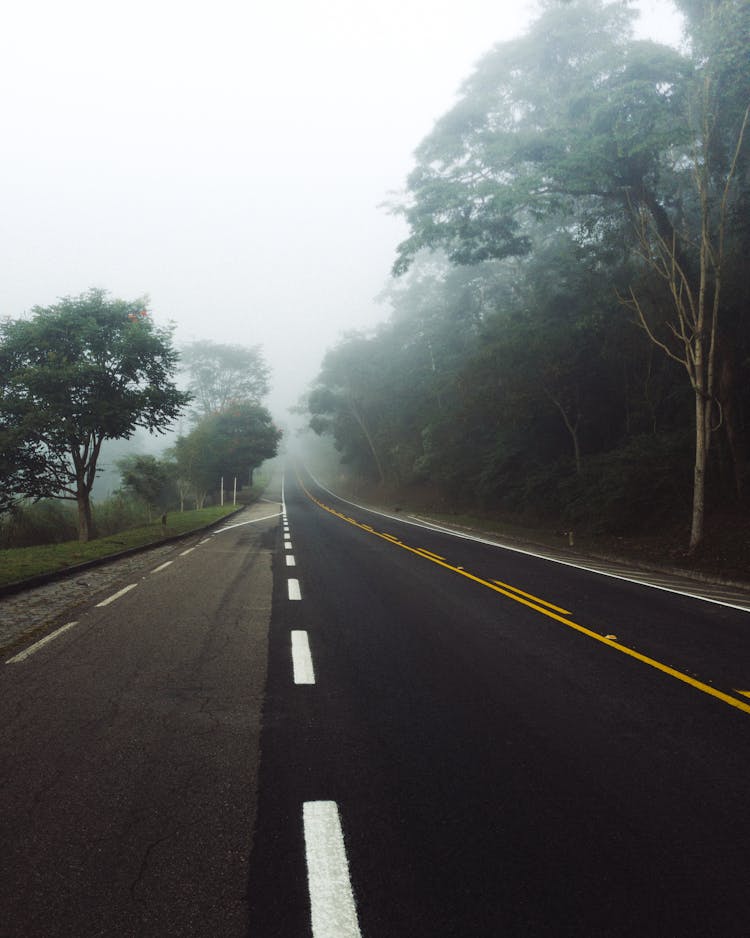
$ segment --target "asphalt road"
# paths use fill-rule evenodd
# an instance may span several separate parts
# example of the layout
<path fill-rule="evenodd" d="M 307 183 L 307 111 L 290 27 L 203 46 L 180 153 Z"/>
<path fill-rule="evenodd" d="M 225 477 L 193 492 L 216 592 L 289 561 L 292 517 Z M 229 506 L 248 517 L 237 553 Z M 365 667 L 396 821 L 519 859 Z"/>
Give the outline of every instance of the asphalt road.
<path fill-rule="evenodd" d="M 593 573 L 384 517 L 344 503 L 289 467 L 279 505 L 257 506 L 164 567 L 82 609 L 77 624 L 0 672 L 0 775 L 3 791 L 0 926 L 1 935 L 252 936 L 256 938 L 439 938 L 443 936 L 745 936 L 750 933 L 750 819 L 747 804 L 750 734 L 750 630 L 748 612 Z"/>
<path fill-rule="evenodd" d="M 737 691 L 750 689 L 750 618 L 747 613 L 441 534 L 363 511 L 288 473 L 285 494 L 293 568 L 275 554 L 274 609 L 263 732 L 258 819 L 250 875 L 251 935 L 309 936 L 311 909 L 318 907 L 318 936 L 659 936 L 745 936 L 750 933 L 750 821 L 747 796 L 750 761 L 750 700 Z M 336 812 L 348 863 L 339 864 L 304 815 L 312 804 Z M 315 684 L 294 684 L 290 634 L 306 631 Z M 331 865 L 329 895 L 314 882 Z M 287 579 L 297 579 L 301 600 L 289 599 Z"/>
<path fill-rule="evenodd" d="M 247 864 L 254 820 L 260 722 L 265 682 L 272 582 L 271 558 L 281 505 L 260 502 L 205 538 L 176 545 L 169 561 L 160 556 L 135 577 L 129 568 L 125 579 L 76 609 L 75 623 L 42 646 L 15 654 L 0 672 L 0 936 L 87 938 L 91 936 L 233 936 L 247 933 Z"/>

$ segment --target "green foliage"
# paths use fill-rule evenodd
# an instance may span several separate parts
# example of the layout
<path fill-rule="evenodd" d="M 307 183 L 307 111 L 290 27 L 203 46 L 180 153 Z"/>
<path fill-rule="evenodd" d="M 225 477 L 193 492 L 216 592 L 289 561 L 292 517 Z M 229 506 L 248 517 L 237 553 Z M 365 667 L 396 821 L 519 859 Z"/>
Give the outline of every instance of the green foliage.
<path fill-rule="evenodd" d="M 46 499 L 35 503 L 28 502 L 16 503 L 0 519 L 0 548 L 25 547 L 50 543 L 62 543 L 77 537 L 76 512 L 72 507 L 58 501 Z"/>
<path fill-rule="evenodd" d="M 96 289 L 76 297 L 68 297 L 48 308 L 35 307 L 29 319 L 6 320 L 0 324 L 0 447 L 5 491 L 16 497 L 57 497 L 77 500 L 79 508 L 79 531 L 82 541 L 91 535 L 90 494 L 95 481 L 100 448 L 104 440 L 130 437 L 137 427 L 161 433 L 178 414 L 190 397 L 177 389 L 172 379 L 177 363 L 177 354 L 172 346 L 170 330 L 156 327 L 145 308 L 145 300 L 128 301 L 109 299 L 105 291 Z"/>
<path fill-rule="evenodd" d="M 240 402 L 231 405 L 225 410 L 205 417 L 186 435 L 178 439 L 171 453 L 177 479 L 187 484 L 199 507 L 208 493 L 218 491 L 223 476 L 227 487 L 236 476 L 238 489 L 252 481 L 252 472 L 265 460 L 275 456 L 282 432 L 275 427 L 269 411 L 258 403 Z"/>
<path fill-rule="evenodd" d="M 121 492 L 116 492 L 105 500 L 95 500 L 93 507 L 93 512 L 96 524 L 97 537 L 105 538 L 150 522 L 149 514 L 142 502 L 126 495 Z"/>
<path fill-rule="evenodd" d="M 169 464 L 150 455 L 132 455 L 118 460 L 117 465 L 121 475 L 123 489 L 144 503 L 149 513 L 149 522 L 153 510 L 165 510 L 174 499 L 174 467 Z"/>
<path fill-rule="evenodd" d="M 688 136 L 681 118 L 681 89 L 691 66 L 676 51 L 650 43 L 629 41 L 628 15 L 623 5 L 578 0 L 564 7 L 548 6 L 526 36 L 496 45 L 463 86 L 461 99 L 417 149 L 417 165 L 408 180 L 410 200 L 402 207 L 412 234 L 400 247 L 394 270 L 398 274 L 407 269 L 419 249 L 443 247 L 452 263 L 475 264 L 486 259 L 525 255 L 534 247 L 534 222 L 557 216 L 567 228 L 571 213 L 621 216 L 627 203 L 648 204 L 664 222 L 653 187 L 662 172 L 664 147 L 682 144 Z"/>
<path fill-rule="evenodd" d="M 411 230 L 393 266 L 398 277 L 384 295 L 391 305 L 390 319 L 369 335 L 350 335 L 327 354 L 308 401 L 312 430 L 330 435 L 353 475 L 389 485 L 423 484 L 455 507 L 510 511 L 576 528 L 620 533 L 677 516 L 689 506 L 692 477 L 690 431 L 696 396 L 679 363 L 663 354 L 619 298 L 637 292 L 653 336 L 679 338 L 671 313 L 670 283 L 648 265 L 634 220 L 646 221 L 653 238 L 671 246 L 673 260 L 693 286 L 707 250 L 715 252 L 719 203 L 750 94 L 750 4 L 725 0 L 691 4 L 692 54 L 632 38 L 627 4 L 597 0 L 549 1 L 527 35 L 492 48 L 464 84 L 460 99 L 419 146 L 402 211 Z M 716 441 L 708 468 L 715 500 L 742 497 L 750 450 L 750 283 L 745 272 L 750 236 L 750 140 L 743 141 L 728 191 L 714 407 Z M 708 277 L 707 302 L 718 292 L 717 278 Z M 707 179 L 704 198 L 695 178 Z"/>
<path fill-rule="evenodd" d="M 692 444 L 690 432 L 677 431 L 666 435 L 648 435 L 632 437 L 618 449 L 598 454 L 589 458 L 580 477 L 568 476 L 558 480 L 560 516 L 566 526 L 598 533 L 620 534 L 653 530 L 654 526 L 683 517 L 690 503 L 692 478 L 690 470 Z"/>
<path fill-rule="evenodd" d="M 112 536 L 101 537 L 87 542 L 67 541 L 63 543 L 48 543 L 41 546 L 0 549 L 0 585 L 19 582 L 30 577 L 64 570 L 82 563 L 107 557 L 131 549 L 140 548 L 163 541 L 165 537 L 174 536 L 198 530 L 225 516 L 233 510 L 232 505 L 222 507 L 216 506 L 198 511 L 193 511 L 170 515 L 166 528 L 158 520 L 152 524 L 121 530 Z"/>
<path fill-rule="evenodd" d="M 269 370 L 259 346 L 248 348 L 242 346 L 202 341 L 192 343 L 184 347 L 181 354 L 182 364 L 189 376 L 189 389 L 195 401 L 194 415 L 199 419 L 225 410 L 233 404 L 242 401 L 258 403 L 269 391 Z"/>

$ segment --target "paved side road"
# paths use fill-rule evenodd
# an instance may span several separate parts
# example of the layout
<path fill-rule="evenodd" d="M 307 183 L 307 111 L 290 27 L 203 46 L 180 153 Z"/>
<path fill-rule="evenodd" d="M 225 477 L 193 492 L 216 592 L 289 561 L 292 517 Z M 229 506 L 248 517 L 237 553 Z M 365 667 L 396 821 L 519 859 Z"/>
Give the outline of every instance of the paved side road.
<path fill-rule="evenodd" d="M 201 531 L 168 544 L 112 561 L 101 566 L 90 568 L 52 582 L 0 598 L 0 658 L 20 646 L 41 637 L 46 633 L 74 618 L 78 608 L 94 599 L 100 593 L 111 593 L 120 583 L 131 582 L 134 577 L 142 576 L 160 562 L 166 562 L 198 543 L 203 538 L 211 535 L 212 531 Z M 268 513 L 269 504 L 255 503 L 240 515 L 234 516 L 228 523 L 262 513 Z"/>
<path fill-rule="evenodd" d="M 247 934 L 247 869 L 254 828 L 261 717 L 264 695 L 273 580 L 272 556 L 280 535 L 279 503 L 253 506 L 197 539 L 116 563 L 104 572 L 111 579 L 105 592 L 100 577 L 76 577 L 58 606 L 49 599 L 48 614 L 67 610 L 69 628 L 47 633 L 55 638 L 43 645 L 26 643 L 0 660 L 0 784 L 4 797 L 0 821 L 0 935 L 48 938 L 176 938 L 189 935 L 240 938 Z"/>
<path fill-rule="evenodd" d="M 0 598 L 0 654 L 4 654 L 18 645 L 42 635 L 51 628 L 72 617 L 78 607 L 94 598 L 100 591 L 111 590 L 122 580 L 137 576 L 160 560 L 166 561 L 198 540 L 197 536 L 185 540 L 111 562 L 100 567 L 90 568 L 75 575 Z"/>

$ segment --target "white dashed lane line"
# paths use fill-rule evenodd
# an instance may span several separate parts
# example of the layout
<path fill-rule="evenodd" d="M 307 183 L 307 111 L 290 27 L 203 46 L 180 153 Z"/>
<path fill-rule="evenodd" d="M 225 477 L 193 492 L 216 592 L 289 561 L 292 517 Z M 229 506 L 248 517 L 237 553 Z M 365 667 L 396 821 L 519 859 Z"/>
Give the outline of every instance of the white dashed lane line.
<path fill-rule="evenodd" d="M 19 663 L 23 661 L 53 640 L 76 625 L 78 621 L 73 621 L 59 628 L 55 631 L 46 636 L 16 655 L 6 661 L 6 664 Z"/>
<path fill-rule="evenodd" d="M 338 807 L 334 801 L 315 801 L 303 803 L 303 822 L 310 905 L 312 938 L 362 938 L 351 883 Z M 307 631 L 294 629 L 291 633 L 291 649 L 295 684 L 316 684 Z M 282 507 L 284 546 L 286 552 L 293 550 L 284 497 L 284 484 L 282 476 Z M 298 579 L 288 578 L 287 583 L 289 600 L 301 600 L 301 592 Z M 286 567 L 293 567 L 297 564 L 293 554 L 285 553 Z"/>
<path fill-rule="evenodd" d="M 163 563 L 159 566 L 151 571 L 151 573 L 156 573 L 162 571 L 174 562 L 170 560 Z"/>
<path fill-rule="evenodd" d="M 106 599 L 97 604 L 97 607 L 103 607 L 108 605 L 121 597 L 137 586 L 135 583 L 127 586 L 117 592 Z"/>
<path fill-rule="evenodd" d="M 303 803 L 303 822 L 313 938 L 361 938 L 354 897 L 350 880 L 349 871 L 338 807 L 334 801 L 316 801 Z"/>
<path fill-rule="evenodd" d="M 294 680 L 295 684 L 311 685 L 316 683 L 311 653 L 310 651 L 308 633 L 302 630 L 292 630 L 291 635 L 291 648 Z"/>

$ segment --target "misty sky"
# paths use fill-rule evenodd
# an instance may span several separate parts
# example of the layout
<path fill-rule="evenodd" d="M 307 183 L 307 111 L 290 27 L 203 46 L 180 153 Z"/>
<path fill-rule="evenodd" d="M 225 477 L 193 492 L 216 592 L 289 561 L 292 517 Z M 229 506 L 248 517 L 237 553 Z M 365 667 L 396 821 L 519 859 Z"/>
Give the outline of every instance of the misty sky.
<path fill-rule="evenodd" d="M 116 4 L 103 0 L 24 0 L 5 9 L 0 20 L 0 71 L 2 131 L 0 316 L 13 316 L 98 285 L 127 300 L 148 293 L 156 320 L 177 322 L 177 342 L 200 339 L 262 345 L 273 371 L 272 409 L 280 419 L 317 372 L 322 355 L 344 329 L 368 327 L 388 315 L 374 300 L 386 283 L 396 246 L 406 233 L 403 223 L 379 206 L 404 185 L 415 147 L 453 102 L 455 92 L 475 61 L 497 41 L 520 34 L 533 11 L 533 4 L 482 0 L 277 0 L 270 2 L 139 0 Z M 643 0 L 644 32 L 665 41 L 679 41 L 679 24 L 668 0 Z"/>

